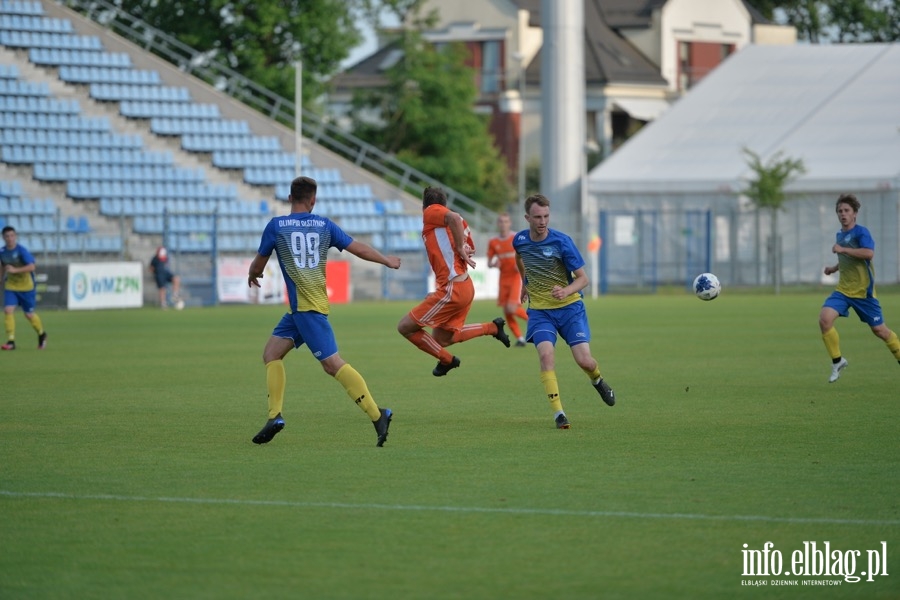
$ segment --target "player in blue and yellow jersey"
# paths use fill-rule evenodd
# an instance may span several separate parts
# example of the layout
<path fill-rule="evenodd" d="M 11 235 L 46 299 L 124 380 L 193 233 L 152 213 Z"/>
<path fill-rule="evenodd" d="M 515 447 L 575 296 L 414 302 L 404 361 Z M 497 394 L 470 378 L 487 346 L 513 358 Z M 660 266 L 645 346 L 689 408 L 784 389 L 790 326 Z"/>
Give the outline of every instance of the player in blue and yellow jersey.
<path fill-rule="evenodd" d="M 346 250 L 359 258 L 395 269 L 400 268 L 400 257 L 384 255 L 368 245 L 353 239 L 330 219 L 312 213 L 316 203 L 317 182 L 309 177 L 298 177 L 292 181 L 290 194 L 291 214 L 271 219 L 263 233 L 257 255 L 249 266 L 248 285 L 258 287 L 266 265 L 274 249 L 286 283 L 290 309 L 276 326 L 263 351 L 268 393 L 268 421 L 252 440 L 256 444 L 268 443 L 286 425 L 282 415 L 286 376 L 283 360 L 290 350 L 305 344 L 327 373 L 335 378 L 373 423 L 377 434 L 377 447 L 384 445 L 392 417 L 392 410 L 378 407 L 362 376 L 340 357 L 332 328 L 328 320 L 329 304 L 326 288 L 326 262 L 329 249 Z"/>
<path fill-rule="evenodd" d="M 35 311 L 37 296 L 34 274 L 35 268 L 35 260 L 29 251 L 18 242 L 16 230 L 10 226 L 2 228 L 2 234 L 5 244 L 0 252 L 0 263 L 4 279 L 4 317 L 7 342 L 0 347 L 3 350 L 16 350 L 14 313 L 17 306 L 21 306 L 27 319 L 38 335 L 38 349 L 45 349 L 47 341 L 47 336 L 40 318 Z"/>
<path fill-rule="evenodd" d="M 567 429 L 571 426 L 561 404 L 555 366 L 555 345 L 559 334 L 569 346 L 576 362 L 587 375 L 605 403 L 610 406 L 615 405 L 615 393 L 602 377 L 597 361 L 592 356 L 589 344 L 591 335 L 581 292 L 590 283 L 584 269 L 585 262 L 569 235 L 549 228 L 550 214 L 550 202 L 544 195 L 536 194 L 526 198 L 525 207 L 529 228 L 516 234 L 513 241 L 518 268 L 523 281 L 522 302 L 528 301 L 528 322 L 526 340 L 535 344 L 539 358 L 542 384 L 553 411 L 556 428 Z"/>
<path fill-rule="evenodd" d="M 834 324 L 838 316 L 847 317 L 852 307 L 860 320 L 869 325 L 873 334 L 882 339 L 895 358 L 900 362 L 900 342 L 896 333 L 889 329 L 884 322 L 881 306 L 875 295 L 873 258 L 874 258 L 875 243 L 868 229 L 856 223 L 861 204 L 853 194 L 842 194 L 836 202 L 836 213 L 841 226 L 832 249 L 838 258 L 838 264 L 826 266 L 824 270 L 825 276 L 839 272 L 839 281 L 835 290 L 825 301 L 819 315 L 819 323 L 825 346 L 832 360 L 832 372 L 828 382 L 837 382 L 848 362 L 841 354 L 839 336 Z"/>

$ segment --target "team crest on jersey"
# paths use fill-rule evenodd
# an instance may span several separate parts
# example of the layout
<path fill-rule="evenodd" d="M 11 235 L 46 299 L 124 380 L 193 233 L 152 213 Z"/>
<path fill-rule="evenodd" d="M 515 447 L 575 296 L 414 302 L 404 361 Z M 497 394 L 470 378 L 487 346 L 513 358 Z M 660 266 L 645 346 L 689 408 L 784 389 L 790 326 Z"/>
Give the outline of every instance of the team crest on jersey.
<path fill-rule="evenodd" d="M 542 252 L 545 257 L 549 258 L 553 256 L 553 249 L 550 247 L 546 247 L 542 249 Z"/>

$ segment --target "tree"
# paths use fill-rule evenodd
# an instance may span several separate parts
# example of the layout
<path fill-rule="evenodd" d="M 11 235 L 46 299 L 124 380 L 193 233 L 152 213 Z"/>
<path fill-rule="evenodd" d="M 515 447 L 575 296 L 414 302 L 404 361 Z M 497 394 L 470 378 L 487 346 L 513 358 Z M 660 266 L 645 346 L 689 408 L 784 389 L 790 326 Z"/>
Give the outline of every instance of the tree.
<path fill-rule="evenodd" d="M 856 42 L 888 42 L 900 40 L 900 0 L 750 0 L 750 3 L 769 19 L 780 20 L 797 27 L 799 39 L 815 43 L 832 41 L 841 43 Z"/>
<path fill-rule="evenodd" d="M 887 42 L 900 40 L 900 2 L 896 0 L 844 0 L 840 2 L 832 0 L 828 4 L 829 23 L 836 28 L 836 41 L 841 43 L 852 42 Z"/>
<path fill-rule="evenodd" d="M 753 203 L 758 211 L 768 209 L 771 213 L 771 240 L 774 265 L 772 272 L 776 294 L 780 292 L 780 239 L 778 235 L 778 212 L 782 209 L 787 197 L 784 189 L 788 183 L 807 171 L 801 159 L 785 158 L 780 150 L 764 163 L 759 155 L 747 148 L 743 148 L 743 152 L 754 175 L 748 182 L 743 192 Z"/>
<path fill-rule="evenodd" d="M 171 35 L 183 43 L 207 54 L 211 60 L 218 60 L 249 79 L 281 96 L 289 98 L 294 94 L 294 63 L 301 58 L 303 63 L 303 94 L 305 99 L 317 98 L 325 91 L 324 80 L 339 70 L 341 62 L 363 38 L 356 28 L 353 12 L 356 0 L 349 2 L 342 0 L 170 0 L 164 3 L 157 0 L 116 0 L 116 4 L 126 12 Z"/>
<path fill-rule="evenodd" d="M 397 44 L 403 58 L 385 72 L 388 82 L 385 87 L 367 90 L 356 95 L 352 112 L 354 134 L 434 178 L 444 182 L 488 208 L 501 208 L 512 199 L 514 191 L 508 181 L 505 163 L 493 143 L 486 118 L 472 111 L 477 95 L 474 70 L 466 66 L 467 52 L 462 44 L 450 44 L 440 49 L 425 41 L 417 30 L 406 29 Z"/>

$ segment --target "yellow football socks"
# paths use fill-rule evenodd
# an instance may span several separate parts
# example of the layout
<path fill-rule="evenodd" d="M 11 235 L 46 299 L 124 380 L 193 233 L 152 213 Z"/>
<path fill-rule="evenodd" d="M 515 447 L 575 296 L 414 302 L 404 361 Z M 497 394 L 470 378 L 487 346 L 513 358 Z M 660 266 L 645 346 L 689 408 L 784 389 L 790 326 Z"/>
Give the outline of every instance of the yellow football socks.
<path fill-rule="evenodd" d="M 832 327 L 831 329 L 822 335 L 825 346 L 829 354 L 833 360 L 839 359 L 841 356 L 839 335 L 836 328 Z"/>
<path fill-rule="evenodd" d="M 541 381 L 543 386 L 552 410 L 556 413 L 563 411 L 561 401 L 559 395 L 559 391 L 557 379 L 555 371 L 542 371 L 540 375 Z"/>
<path fill-rule="evenodd" d="M 266 378 L 268 394 L 268 418 L 272 419 L 282 412 L 286 379 L 286 374 L 282 360 L 275 360 L 266 364 Z"/>
<path fill-rule="evenodd" d="M 381 415 L 378 407 L 371 395 L 363 378 L 350 364 L 346 363 L 335 373 L 335 379 L 343 386 L 350 397 L 369 417 L 373 421 L 378 420 Z"/>
<path fill-rule="evenodd" d="M 900 361 L 900 340 L 895 332 L 891 331 L 891 335 L 885 342 L 887 346 L 897 360 Z"/>
<path fill-rule="evenodd" d="M 4 317 L 5 328 L 7 340 L 15 340 L 15 319 L 13 313 L 5 313 Z"/>
<path fill-rule="evenodd" d="M 600 371 L 598 364 L 593 370 L 581 369 L 587 374 L 591 381 L 593 383 L 597 381 L 602 377 Z"/>
<path fill-rule="evenodd" d="M 39 335 L 44 333 L 42 322 L 40 318 L 37 313 L 32 313 L 32 317 L 30 321 L 32 326 Z"/>

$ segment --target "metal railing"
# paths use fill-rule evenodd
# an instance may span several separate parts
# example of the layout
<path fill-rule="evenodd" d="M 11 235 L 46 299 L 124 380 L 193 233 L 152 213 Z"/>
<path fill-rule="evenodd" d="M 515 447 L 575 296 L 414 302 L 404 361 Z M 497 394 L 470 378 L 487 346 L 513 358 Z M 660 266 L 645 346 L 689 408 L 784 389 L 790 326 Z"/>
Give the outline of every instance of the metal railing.
<path fill-rule="evenodd" d="M 292 128 L 295 122 L 296 105 L 293 101 L 282 97 L 248 79 L 239 73 L 167 34 L 132 16 L 105 0 L 56 0 L 59 4 L 69 7 L 173 64 L 186 73 L 199 78 L 226 94 L 272 119 Z M 498 214 L 479 203 L 333 124 L 322 116 L 302 110 L 302 134 L 315 143 L 343 157 L 357 166 L 375 174 L 389 183 L 417 197 L 425 186 L 441 187 L 446 191 L 450 208 L 462 214 L 474 230 L 485 231 L 493 229 Z"/>

